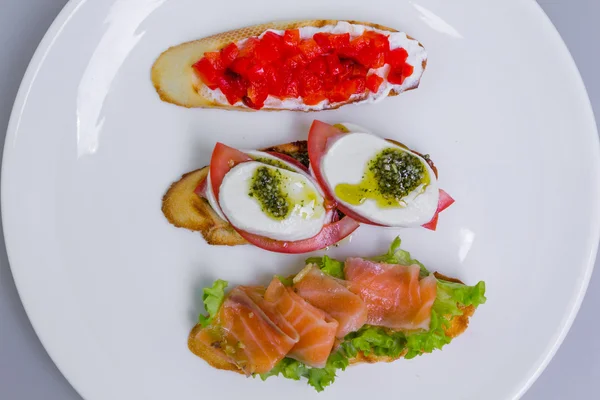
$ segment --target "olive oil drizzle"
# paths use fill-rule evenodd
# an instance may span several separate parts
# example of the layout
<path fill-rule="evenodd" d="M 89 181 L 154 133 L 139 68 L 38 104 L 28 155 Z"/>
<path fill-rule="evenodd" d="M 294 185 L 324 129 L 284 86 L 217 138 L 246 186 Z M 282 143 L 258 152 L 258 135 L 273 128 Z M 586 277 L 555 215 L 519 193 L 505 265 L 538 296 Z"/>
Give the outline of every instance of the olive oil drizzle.
<path fill-rule="evenodd" d="M 374 200 L 379 208 L 388 208 L 405 207 L 406 203 L 402 200 L 413 191 L 421 186 L 423 190 L 430 182 L 429 173 L 420 158 L 406 151 L 396 148 L 386 148 L 369 161 L 361 181 L 356 184 L 343 183 L 335 186 L 335 195 L 347 203 L 354 205 L 361 205 L 368 199 Z"/>

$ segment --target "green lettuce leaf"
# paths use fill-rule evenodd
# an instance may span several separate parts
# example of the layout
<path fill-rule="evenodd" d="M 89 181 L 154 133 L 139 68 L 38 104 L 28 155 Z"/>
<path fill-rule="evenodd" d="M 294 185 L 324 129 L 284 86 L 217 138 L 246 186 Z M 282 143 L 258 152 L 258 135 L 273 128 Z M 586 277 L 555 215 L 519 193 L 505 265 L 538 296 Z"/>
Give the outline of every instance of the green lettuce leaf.
<path fill-rule="evenodd" d="M 211 287 L 203 289 L 203 300 L 205 309 L 208 314 L 208 316 L 201 314 L 199 316 L 199 323 L 204 327 L 210 324 L 217 313 L 224 299 L 225 295 L 225 289 L 228 285 L 228 282 L 220 279 L 215 281 Z"/>
<path fill-rule="evenodd" d="M 429 271 L 425 267 L 424 265 L 417 260 L 412 258 L 409 252 L 400 248 L 401 244 L 401 240 L 400 237 L 396 237 L 391 244 L 388 252 L 380 256 L 370 258 L 370 260 L 389 264 L 398 264 L 407 266 L 414 265 L 419 265 L 421 269 L 421 276 L 425 276 L 429 275 Z"/>
<path fill-rule="evenodd" d="M 270 371 L 264 374 L 260 374 L 261 379 L 265 380 L 270 377 L 280 375 L 288 379 L 298 380 L 302 377 L 307 378 L 308 384 L 312 386 L 316 391 L 321 392 L 326 387 L 333 383 L 335 379 L 337 370 L 345 370 L 349 363 L 347 356 L 341 352 L 337 352 L 330 355 L 324 368 L 315 368 L 309 367 L 299 361 L 289 358 L 285 358 L 280 362 Z"/>
<path fill-rule="evenodd" d="M 348 334 L 345 338 L 341 346 L 349 357 L 356 357 L 358 351 L 362 351 L 366 355 L 374 354 L 378 356 L 383 356 L 398 357 L 406 347 L 406 340 L 405 335 L 401 332 L 393 332 L 381 327 L 366 325 L 357 331 Z"/>
<path fill-rule="evenodd" d="M 450 316 L 462 315 L 462 311 L 458 307 L 459 304 L 463 306 L 468 306 L 472 305 L 476 307 L 486 302 L 485 291 L 485 282 L 481 281 L 474 286 L 468 286 L 463 284 L 450 282 L 442 280 L 438 280 L 437 285 L 437 295 L 432 309 L 440 315 L 452 315 Z"/>
<path fill-rule="evenodd" d="M 293 284 L 293 277 L 284 277 L 279 275 L 275 275 L 284 286 L 292 286 Z"/>
<path fill-rule="evenodd" d="M 320 269 L 325 273 L 336 278 L 344 279 L 344 263 L 340 261 L 331 258 L 326 255 L 322 257 L 313 257 L 306 260 L 306 264 L 310 264 L 313 263 L 319 266 Z"/>
<path fill-rule="evenodd" d="M 276 376 L 280 374 L 284 377 L 288 379 L 299 380 L 308 374 L 308 367 L 302 363 L 296 360 L 286 357 L 281 361 L 270 371 L 266 373 L 259 375 L 263 381 L 272 376 Z"/>
<path fill-rule="evenodd" d="M 432 310 L 431 317 L 430 327 L 428 331 L 410 333 L 406 334 L 406 344 L 407 352 L 404 357 L 410 359 L 425 353 L 430 353 L 434 350 L 443 348 L 443 346 L 451 342 L 452 338 L 448 337 L 445 333 L 443 328 L 449 324 L 449 322 L 446 318 L 439 316 L 435 310 Z"/>

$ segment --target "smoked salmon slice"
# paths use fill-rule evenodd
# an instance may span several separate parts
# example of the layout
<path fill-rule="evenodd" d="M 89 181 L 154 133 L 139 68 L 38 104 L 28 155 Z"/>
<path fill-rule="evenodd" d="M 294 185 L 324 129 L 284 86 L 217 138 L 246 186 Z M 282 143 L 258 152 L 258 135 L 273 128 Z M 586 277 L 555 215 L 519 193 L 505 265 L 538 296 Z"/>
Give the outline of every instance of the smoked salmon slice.
<path fill-rule="evenodd" d="M 282 360 L 298 341 L 298 334 L 291 337 L 283 330 L 264 312 L 256 301 L 262 304 L 261 290 L 237 287 L 228 294 L 212 324 L 204 329 L 196 335 L 195 339 L 205 346 L 220 350 L 223 356 L 248 375 L 256 373 L 265 373 L 271 370 L 278 362 Z"/>
<path fill-rule="evenodd" d="M 358 331 L 367 321 L 367 307 L 365 303 L 358 295 L 351 292 L 344 284 L 344 282 L 324 273 L 315 264 L 308 264 L 294 279 L 294 283 L 293 288 L 296 293 L 312 305 L 324 311 L 339 323 L 336 334 L 337 338 L 343 338 L 350 332 Z"/>
<path fill-rule="evenodd" d="M 437 279 L 432 275 L 419 280 L 420 269 L 418 265 L 407 266 L 381 263 L 371 261 L 360 258 L 348 258 L 345 263 L 345 276 L 349 283 L 349 289 L 361 297 L 366 304 L 368 311 L 367 323 L 372 325 L 381 326 L 393 329 L 412 330 L 429 329 L 432 306 L 437 294 Z"/>
<path fill-rule="evenodd" d="M 338 327 L 338 322 L 323 311 L 311 305 L 293 291 L 291 287 L 284 286 L 279 279 L 274 278 L 267 289 L 264 298 L 275 306 L 276 310 L 292 325 L 299 335 L 299 340 L 293 347 L 287 356 L 295 359 L 311 367 L 321 368 L 325 366 L 334 344 Z"/>

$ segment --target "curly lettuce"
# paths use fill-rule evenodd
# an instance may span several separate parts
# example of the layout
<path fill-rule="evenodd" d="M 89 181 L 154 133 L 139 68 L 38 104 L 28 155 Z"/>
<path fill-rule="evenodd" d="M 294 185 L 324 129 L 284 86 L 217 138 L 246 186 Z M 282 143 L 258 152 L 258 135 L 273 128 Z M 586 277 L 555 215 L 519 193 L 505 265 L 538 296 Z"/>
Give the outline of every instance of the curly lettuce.
<path fill-rule="evenodd" d="M 344 263 L 340 261 L 331 258 L 326 255 L 322 257 L 314 257 L 306 259 L 306 264 L 315 264 L 325 273 L 335 278 L 344 279 Z"/>
<path fill-rule="evenodd" d="M 303 377 L 307 379 L 308 384 L 314 388 L 317 392 L 321 392 L 335 381 L 337 370 L 345 370 L 349 363 L 348 357 L 342 351 L 338 351 L 331 354 L 328 359 L 325 367 L 319 368 L 308 367 L 300 361 L 289 358 L 285 358 L 280 362 L 270 371 L 264 374 L 259 374 L 263 381 L 272 376 L 281 375 L 286 378 L 295 380 L 299 380 Z"/>
<path fill-rule="evenodd" d="M 225 290 L 228 285 L 228 282 L 220 279 L 213 283 L 212 287 L 204 288 L 203 293 L 203 301 L 205 310 L 209 315 L 199 314 L 199 323 L 204 327 L 208 326 L 212 321 L 217 313 L 225 297 Z"/>

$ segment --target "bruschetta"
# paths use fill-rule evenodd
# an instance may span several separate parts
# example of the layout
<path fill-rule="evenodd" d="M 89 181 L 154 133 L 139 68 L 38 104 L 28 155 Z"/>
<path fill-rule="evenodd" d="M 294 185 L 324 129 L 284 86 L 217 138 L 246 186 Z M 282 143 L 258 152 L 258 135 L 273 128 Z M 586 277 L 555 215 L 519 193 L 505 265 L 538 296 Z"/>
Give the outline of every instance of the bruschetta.
<path fill-rule="evenodd" d="M 303 253 L 322 249 L 337 243 L 357 229 L 360 223 L 388 227 L 423 227 L 435 231 L 439 215 L 455 201 L 438 186 L 437 169 L 429 157 L 420 154 L 395 141 L 383 139 L 361 127 L 348 123 L 335 126 L 314 120 L 307 141 L 300 141 L 257 151 L 241 151 L 218 142 L 214 149 L 209 166 L 189 173 L 173 184 L 164 196 L 162 209 L 165 216 L 173 225 L 201 232 L 209 244 L 235 245 L 249 243 L 269 251 L 289 253 Z"/>
<path fill-rule="evenodd" d="M 186 107 L 220 108 L 230 110 L 275 110 L 316 111 L 337 108 L 346 104 L 375 102 L 417 88 L 427 64 L 427 53 L 419 42 L 406 34 L 391 28 L 367 22 L 331 20 L 305 20 L 262 24 L 229 31 L 171 47 L 159 56 L 152 68 L 152 81 L 161 99 L 167 102 Z"/>
<path fill-rule="evenodd" d="M 210 288 L 205 289 L 203 296 L 207 315 L 201 313 L 198 324 L 192 329 L 188 339 L 189 349 L 215 368 L 233 371 L 248 375 L 259 375 L 263 378 L 281 374 L 286 378 L 298 380 L 304 377 L 318 392 L 333 382 L 337 372 L 352 364 L 363 363 L 390 362 L 403 357 L 412 358 L 442 348 L 465 330 L 477 307 L 486 302 L 484 281 L 471 286 L 438 273 L 431 273 L 408 253 L 400 248 L 400 241 L 397 237 L 385 255 L 370 258 L 350 257 L 343 262 L 325 257 L 308 259 L 305 266 L 297 275 L 286 278 L 275 277 L 265 286 L 238 286 L 226 293 L 227 282 L 219 280 Z"/>

